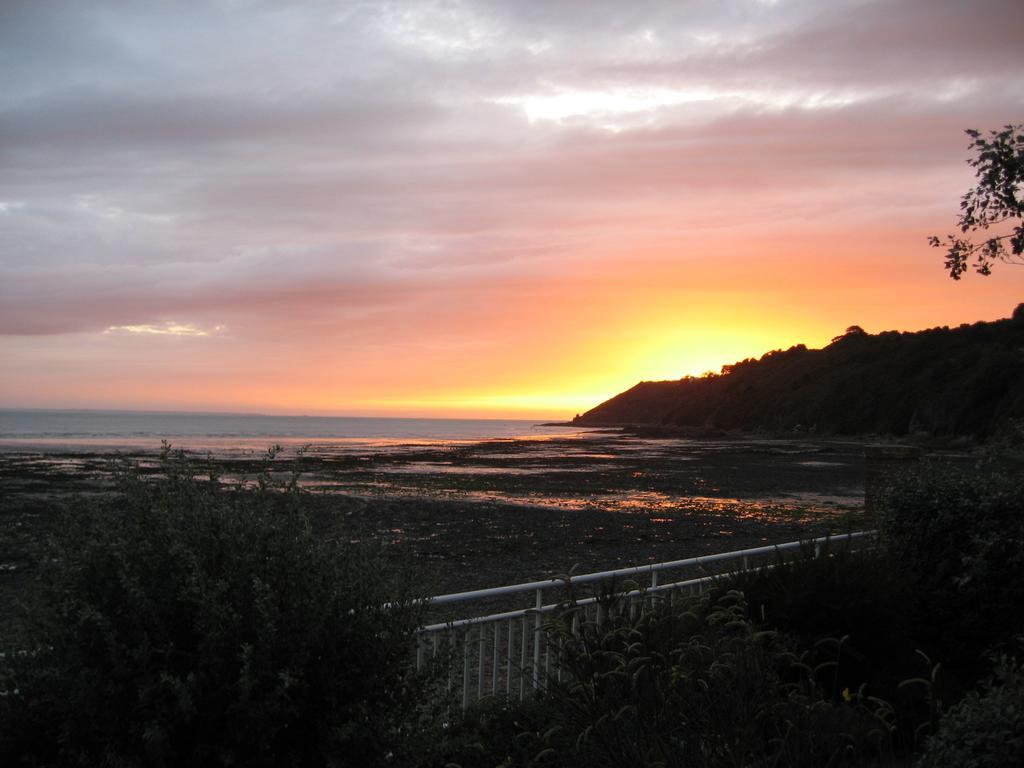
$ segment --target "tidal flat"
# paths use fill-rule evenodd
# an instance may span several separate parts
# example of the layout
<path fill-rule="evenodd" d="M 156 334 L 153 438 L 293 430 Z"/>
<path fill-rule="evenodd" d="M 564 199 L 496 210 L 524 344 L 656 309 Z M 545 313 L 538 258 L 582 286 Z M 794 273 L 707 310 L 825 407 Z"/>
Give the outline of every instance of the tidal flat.
<path fill-rule="evenodd" d="M 864 446 L 861 442 L 793 439 L 722 439 L 645 438 L 614 431 L 592 431 L 566 436 L 439 443 L 285 443 L 269 463 L 263 449 L 217 446 L 189 451 L 199 471 L 219 473 L 224 483 L 250 483 L 266 468 L 281 481 L 294 478 L 305 494 L 321 534 L 379 545 L 394 568 L 411 568 L 423 594 L 435 594 L 660 561 L 781 542 L 864 527 Z M 0 452 L 0 615 L 7 615 L 30 584 L 39 548 L 63 509 L 78 499 L 109 492 L 116 460 L 136 462 L 143 472 L 158 473 L 157 448 L 33 450 L 31 446 L 7 445 Z"/>

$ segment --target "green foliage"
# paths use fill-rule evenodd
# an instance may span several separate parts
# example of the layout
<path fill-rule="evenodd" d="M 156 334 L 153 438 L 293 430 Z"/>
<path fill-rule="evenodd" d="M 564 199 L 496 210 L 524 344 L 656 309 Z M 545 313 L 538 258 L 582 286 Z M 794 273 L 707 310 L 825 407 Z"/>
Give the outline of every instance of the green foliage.
<path fill-rule="evenodd" d="M 521 701 L 498 698 L 488 698 L 445 724 L 436 737 L 436 747 L 431 755 L 426 755 L 422 765 L 429 768 L 500 768 L 529 765 L 537 753 L 536 745 L 550 725 L 553 714 L 553 704 L 551 700 L 538 697 L 530 697 Z"/>
<path fill-rule="evenodd" d="M 419 625 L 419 609 L 407 596 L 394 601 L 394 584 L 385 585 L 379 560 L 365 549 L 314 536 L 297 487 L 276 487 L 265 472 L 253 490 L 226 486 L 216 477 L 199 477 L 184 456 L 164 453 L 161 479 L 146 482 L 131 465 L 121 468 L 116 496 L 79 505 L 68 514 L 48 554 L 39 604 L 31 614 L 33 645 L 26 651 L 8 655 L 0 687 L 0 761 L 73 765 L 393 765 L 413 761 L 429 679 L 410 672 L 413 630 Z"/>
<path fill-rule="evenodd" d="M 881 501 L 880 525 L 887 547 L 908 585 L 919 597 L 914 619 L 919 625 L 919 633 L 934 635 L 944 658 L 955 663 L 968 663 L 999 642 L 1005 642 L 1024 628 L 1019 608 L 1024 602 L 1024 475 L 1018 467 L 1005 470 L 989 467 L 965 467 L 942 463 L 925 463 L 894 476 Z"/>
<path fill-rule="evenodd" d="M 1024 125 L 1006 125 L 1002 130 L 990 132 L 987 138 L 975 129 L 965 131 L 971 140 L 970 147 L 977 155 L 967 162 L 976 171 L 977 185 L 961 198 L 958 226 L 961 235 L 948 235 L 943 239 L 933 235 L 928 239 L 931 246 L 946 249 L 945 267 L 956 281 L 970 268 L 972 259 L 975 272 L 988 276 L 995 261 L 1024 264 L 1024 200 L 1021 196 L 1024 185 Z M 970 239 L 973 234 L 982 234 L 980 241 Z M 989 232 L 994 226 L 998 230 L 994 233 Z"/>
<path fill-rule="evenodd" d="M 847 542 L 827 542 L 817 549 L 809 544 L 794 554 L 778 554 L 775 562 L 730 576 L 718 589 L 741 589 L 750 606 L 750 611 L 762 626 L 789 635 L 798 648 L 812 649 L 837 637 L 843 639 L 837 650 L 832 690 L 849 690 L 885 702 L 892 727 L 892 747 L 905 754 L 920 746 L 921 736 L 931 725 L 941 700 L 948 695 L 943 680 L 934 680 L 936 665 L 918 649 L 929 646 L 932 636 L 922 632 L 913 620 L 919 597 L 909 586 L 887 552 L 879 547 L 854 546 Z"/>
<path fill-rule="evenodd" d="M 817 549 L 808 544 L 794 554 L 780 553 L 771 564 L 731 575 L 719 589 L 734 589 L 744 593 L 752 614 L 763 625 L 791 636 L 800 648 L 808 648 L 825 638 L 844 637 L 841 685 L 855 690 L 863 685 L 878 693 L 911 672 L 917 672 L 918 661 L 906 607 L 914 598 L 884 552 L 872 548 L 852 546 L 849 542 L 826 542 Z"/>
<path fill-rule="evenodd" d="M 522 735 L 535 746 L 534 764 L 597 766 L 643 766 L 826 765 L 865 765 L 887 754 L 890 723 L 870 699 L 830 694 L 819 681 L 827 678 L 833 686 L 837 640 L 799 654 L 789 640 L 775 632 L 762 630 L 749 618 L 742 594 L 731 592 L 720 597 L 673 607 L 662 601 L 633 612 L 611 600 L 606 606 L 607 620 L 600 624 L 584 620 L 577 609 L 570 609 L 549 630 L 551 641 L 561 645 L 563 670 L 571 682 L 550 684 L 548 696 L 549 715 L 542 727 Z"/>
<path fill-rule="evenodd" d="M 1019 661 L 1004 654 L 997 658 L 993 676 L 976 691 L 972 691 L 956 706 L 944 714 L 934 735 L 928 739 L 924 755 L 918 764 L 919 768 L 1017 768 L 1024 764 L 1024 665 Z"/>

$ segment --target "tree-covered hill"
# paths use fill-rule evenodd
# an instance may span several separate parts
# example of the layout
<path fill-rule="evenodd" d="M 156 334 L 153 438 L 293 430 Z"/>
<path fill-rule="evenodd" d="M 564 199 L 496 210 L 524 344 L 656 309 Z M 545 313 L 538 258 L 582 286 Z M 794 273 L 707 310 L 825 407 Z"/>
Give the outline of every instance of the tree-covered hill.
<path fill-rule="evenodd" d="M 580 425 L 657 425 L 675 427 L 706 427 L 728 430 L 811 430 L 819 433 L 904 435 L 914 433 L 985 438 L 995 433 L 1011 418 L 1024 418 L 1024 307 L 1021 303 L 1009 319 L 913 332 L 886 331 L 873 336 L 854 326 L 823 349 L 807 349 L 803 344 L 723 367 L 722 373 L 662 382 L 642 382 L 574 419 Z"/>

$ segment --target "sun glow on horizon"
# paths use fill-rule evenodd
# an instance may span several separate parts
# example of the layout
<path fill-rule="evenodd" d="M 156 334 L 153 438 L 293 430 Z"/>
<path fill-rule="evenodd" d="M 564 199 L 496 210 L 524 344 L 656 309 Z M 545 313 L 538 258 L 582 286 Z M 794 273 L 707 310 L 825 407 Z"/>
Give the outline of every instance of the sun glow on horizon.
<path fill-rule="evenodd" d="M 818 348 L 852 324 L 874 333 L 1006 318 L 1021 298 L 1024 270 L 951 282 L 927 236 L 955 226 L 957 202 L 973 180 L 965 128 L 985 130 L 1017 120 L 1024 91 L 1023 6 L 1004 0 L 980 12 L 970 4 L 939 3 L 923 15 L 917 5 L 834 0 L 826 14 L 814 4 L 777 2 L 588 4 L 585 12 L 555 3 L 364 3 L 342 11 L 330 3 L 238 4 L 200 0 L 175 17 L 149 4 L 97 4 L 55 0 L 0 13 L 0 48 L 19 64 L 2 72 L 3 151 L 0 156 L 0 407 L 76 407 L 380 415 L 503 416 L 565 420 L 642 381 L 675 380 L 797 344 Z"/>

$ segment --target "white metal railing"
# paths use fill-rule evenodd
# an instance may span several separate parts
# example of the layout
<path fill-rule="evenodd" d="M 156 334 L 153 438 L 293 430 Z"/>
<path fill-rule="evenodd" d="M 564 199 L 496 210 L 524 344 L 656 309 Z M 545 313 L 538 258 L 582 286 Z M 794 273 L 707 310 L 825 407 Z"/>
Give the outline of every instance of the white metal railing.
<path fill-rule="evenodd" d="M 532 605 L 475 616 L 445 620 L 424 626 L 419 630 L 416 654 L 416 668 L 421 669 L 430 657 L 435 659 L 447 654 L 450 664 L 449 691 L 461 690 L 462 708 L 487 696 L 505 696 L 523 698 L 529 690 L 538 689 L 553 671 L 560 678 L 557 650 L 550 647 L 542 630 L 542 617 L 567 606 L 565 601 L 545 599 L 545 594 L 564 594 L 583 585 L 596 585 L 617 598 L 631 603 L 640 597 L 663 593 L 670 601 L 678 594 L 699 595 L 710 582 L 738 569 L 727 566 L 737 564 L 743 571 L 767 557 L 813 545 L 815 557 L 828 542 L 843 542 L 874 536 L 875 530 L 850 533 L 746 549 L 586 574 L 448 594 L 428 598 L 431 608 L 470 602 L 494 603 L 523 594 L 532 594 Z M 572 605 L 582 609 L 585 617 L 602 622 L 602 601 L 598 593 L 585 597 L 573 596 Z M 659 583 L 659 573 L 688 570 L 704 571 L 701 575 Z M 724 569 L 709 573 L 708 565 Z M 625 581 L 632 584 L 615 589 Z"/>

